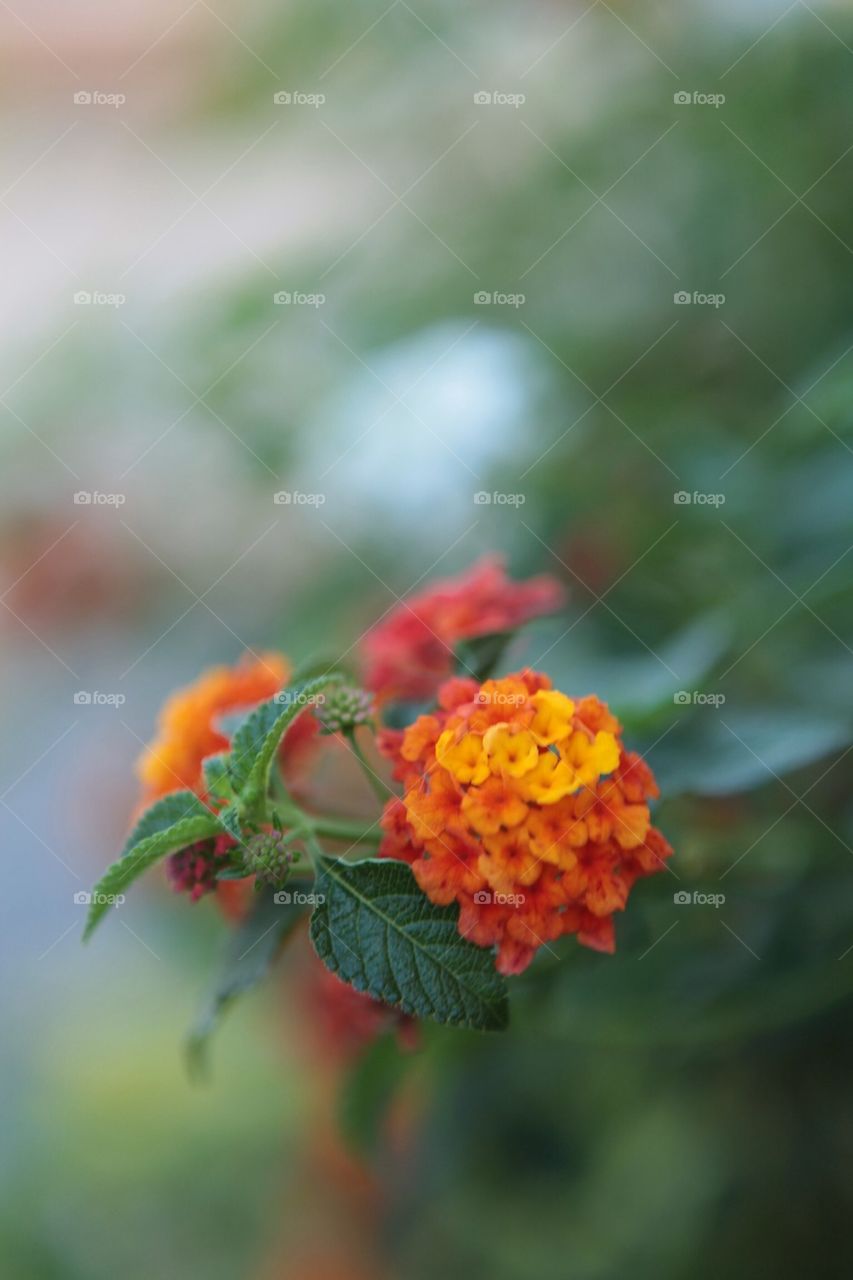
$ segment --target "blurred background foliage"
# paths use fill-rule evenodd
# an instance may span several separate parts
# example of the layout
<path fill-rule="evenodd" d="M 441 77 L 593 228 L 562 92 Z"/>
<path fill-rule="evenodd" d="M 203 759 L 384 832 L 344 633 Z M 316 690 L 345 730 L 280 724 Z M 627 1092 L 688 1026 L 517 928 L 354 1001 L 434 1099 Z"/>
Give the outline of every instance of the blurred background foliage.
<path fill-rule="evenodd" d="M 851 840 L 853 449 L 853 241 L 849 94 L 853 27 L 847 6 L 829 3 L 445 5 L 253 2 L 228 8 L 154 6 L 144 22 L 91 2 L 80 25 L 44 4 L 28 27 L 6 14 L 7 258 L 0 534 L 4 613 L 3 817 L 10 881 L 1 946 L 6 972 L 0 1248 L 9 1280 L 248 1276 L 495 1276 L 497 1280 L 846 1274 L 837 1246 L 850 1209 Z M 212 910 L 189 911 L 153 882 L 91 952 L 78 953 L 74 895 L 113 854 L 134 801 L 132 763 L 166 692 L 246 645 L 280 645 L 294 658 L 342 651 L 418 580 L 457 570 L 496 547 L 516 574 L 556 572 L 571 590 L 567 614 L 520 637 L 509 663 L 537 662 L 565 689 L 607 697 L 660 776 L 658 821 L 677 850 L 671 873 L 637 887 L 612 959 L 562 944 L 514 983 L 514 1030 L 500 1039 L 427 1029 L 416 1055 L 383 1040 L 362 1064 L 318 1066 L 306 1047 L 305 1013 L 270 992 L 235 1012 L 220 1038 L 213 1082 L 201 1092 L 188 1084 L 175 1048 L 200 995 L 223 929 Z M 74 113 L 72 92 L 84 85 L 127 92 L 126 107 Z M 125 690 L 121 711 L 73 706 L 75 688 Z M 125 293 L 123 308 L 75 307 L 77 288 Z M 72 505 L 79 489 L 126 494 L 120 510 Z M 334 1138 L 340 1113 L 368 1168 L 348 1163 Z M 272 104 L 278 90 L 326 94 L 321 107 Z M 274 505 L 282 488 L 324 495 L 322 506 Z M 322 306 L 275 305 L 276 291 L 325 295 Z M 725 94 L 722 106 L 674 103 L 678 91 Z M 476 104 L 481 91 L 525 94 L 523 106 Z M 520 307 L 477 304 L 478 291 L 525 295 Z M 721 306 L 674 303 L 679 291 L 725 295 Z M 474 503 L 479 491 L 522 494 L 519 505 Z M 341 808 L 364 802 L 355 779 L 340 782 Z M 726 895 L 720 906 L 673 901 L 693 892 Z M 720 505 L 676 502 L 678 492 L 722 495 Z"/>

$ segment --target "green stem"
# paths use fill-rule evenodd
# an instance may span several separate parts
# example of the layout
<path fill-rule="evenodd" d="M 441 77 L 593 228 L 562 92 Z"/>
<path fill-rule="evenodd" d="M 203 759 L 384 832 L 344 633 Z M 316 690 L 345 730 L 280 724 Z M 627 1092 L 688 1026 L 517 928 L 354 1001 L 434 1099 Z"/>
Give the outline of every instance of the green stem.
<path fill-rule="evenodd" d="M 289 830 L 302 830 L 307 834 L 356 843 L 370 843 L 377 844 L 381 841 L 383 833 L 377 827 L 376 823 L 368 825 L 356 820 L 309 814 L 290 803 L 286 804 L 276 803 L 269 804 L 263 821 L 272 822 L 273 813 Z"/>
<path fill-rule="evenodd" d="M 344 731 L 343 737 L 349 742 L 351 749 L 380 803 L 384 806 L 388 799 L 394 794 L 372 767 L 365 756 L 361 747 L 356 738 L 354 728 Z"/>
<path fill-rule="evenodd" d="M 383 837 L 383 832 L 374 825 L 366 828 L 361 824 L 346 820 L 323 817 L 311 817 L 308 821 L 314 834 L 328 838 L 347 840 L 356 843 L 372 843 L 378 845 Z"/>

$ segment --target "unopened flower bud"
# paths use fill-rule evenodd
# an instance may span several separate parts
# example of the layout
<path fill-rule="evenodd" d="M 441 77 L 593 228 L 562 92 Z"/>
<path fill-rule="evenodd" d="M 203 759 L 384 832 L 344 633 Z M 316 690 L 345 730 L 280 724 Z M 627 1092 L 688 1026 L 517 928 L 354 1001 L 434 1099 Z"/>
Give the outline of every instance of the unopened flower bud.
<path fill-rule="evenodd" d="M 320 732 L 327 735 L 350 731 L 358 726 L 370 722 L 372 707 L 372 696 L 364 690 L 351 687 L 341 687 L 328 692 L 322 705 L 316 709 L 315 714 L 321 726 Z"/>
<path fill-rule="evenodd" d="M 284 883 L 294 860 L 294 855 L 286 847 L 285 838 L 278 832 L 260 834 L 252 837 L 247 843 L 244 851 L 243 864 L 246 875 L 255 875 L 257 884 L 277 887 Z"/>

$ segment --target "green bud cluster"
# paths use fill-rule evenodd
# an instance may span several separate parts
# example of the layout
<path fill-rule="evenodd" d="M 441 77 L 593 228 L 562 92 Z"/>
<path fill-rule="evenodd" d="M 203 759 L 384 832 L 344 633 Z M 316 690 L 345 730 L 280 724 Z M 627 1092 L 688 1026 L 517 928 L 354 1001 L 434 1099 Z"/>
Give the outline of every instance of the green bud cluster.
<path fill-rule="evenodd" d="M 327 692 L 323 704 L 315 709 L 315 714 L 320 724 L 320 732 L 328 735 L 340 732 L 348 732 L 359 726 L 370 722 L 372 709 L 372 696 L 364 690 L 351 687 L 342 687 Z"/>
<path fill-rule="evenodd" d="M 286 839 L 281 832 L 260 833 L 250 838 L 246 845 L 243 856 L 243 866 L 246 875 L 255 875 L 257 888 L 263 886 L 280 887 L 285 881 L 296 856 L 286 846 Z"/>

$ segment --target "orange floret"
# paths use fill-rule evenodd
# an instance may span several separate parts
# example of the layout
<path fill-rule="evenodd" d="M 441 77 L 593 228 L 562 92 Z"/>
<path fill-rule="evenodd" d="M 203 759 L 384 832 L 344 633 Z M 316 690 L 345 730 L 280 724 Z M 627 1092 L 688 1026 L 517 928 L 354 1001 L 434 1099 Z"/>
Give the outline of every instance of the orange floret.
<path fill-rule="evenodd" d="M 572 699 L 552 689 L 548 677 L 526 671 L 478 686 L 468 680 L 452 679 L 439 692 L 439 710 L 383 741 L 405 793 L 385 807 L 382 855 L 408 862 L 422 890 L 437 904 L 459 903 L 459 933 L 482 946 L 497 946 L 497 969 L 516 974 L 527 967 L 539 947 L 572 932 L 587 947 L 612 953 L 615 946 L 613 914 L 623 909 L 636 878 L 661 870 L 672 851 L 662 834 L 650 825 L 648 801 L 659 794 L 652 773 L 638 755 L 624 750 L 619 722 L 596 696 Z"/>

